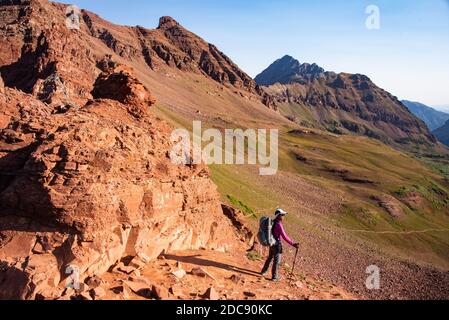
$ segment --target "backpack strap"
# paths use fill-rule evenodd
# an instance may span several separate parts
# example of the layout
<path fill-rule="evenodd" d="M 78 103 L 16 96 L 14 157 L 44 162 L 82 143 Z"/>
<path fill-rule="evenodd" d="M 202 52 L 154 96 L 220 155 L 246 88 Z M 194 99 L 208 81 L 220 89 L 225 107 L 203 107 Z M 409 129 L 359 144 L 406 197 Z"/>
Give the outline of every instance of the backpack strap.
<path fill-rule="evenodd" d="M 278 223 L 279 225 L 279 221 L 275 220 L 273 220 L 272 229 L 272 234 L 274 239 L 279 243 L 281 241 L 280 237 L 277 238 L 274 233 L 275 228 L 277 225 Z"/>

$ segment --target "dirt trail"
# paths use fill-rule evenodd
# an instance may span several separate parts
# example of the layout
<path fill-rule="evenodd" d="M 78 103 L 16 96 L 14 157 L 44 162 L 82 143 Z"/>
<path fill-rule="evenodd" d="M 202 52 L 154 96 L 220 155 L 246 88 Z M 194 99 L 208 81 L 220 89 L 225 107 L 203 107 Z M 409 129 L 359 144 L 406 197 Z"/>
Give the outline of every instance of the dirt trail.
<path fill-rule="evenodd" d="M 339 230 L 348 232 L 361 233 L 383 234 L 401 234 L 405 235 L 416 234 L 420 234 L 434 232 L 449 232 L 449 229 L 430 229 L 420 230 L 400 231 L 382 231 L 362 230 L 357 230 L 349 229 L 339 228 Z"/>
<path fill-rule="evenodd" d="M 247 258 L 245 250 L 232 253 L 225 253 L 214 251 L 198 250 L 200 251 L 187 251 L 168 254 L 157 260 L 150 263 L 143 268 L 140 276 L 129 276 L 119 271 L 109 273 L 104 276 L 102 286 L 107 293 L 104 299 L 121 300 L 130 299 L 138 300 L 155 298 L 147 295 L 152 286 L 163 288 L 162 291 L 168 290 L 163 298 L 169 299 L 194 300 L 210 298 L 204 295 L 209 288 L 213 287 L 216 294 L 216 299 L 225 300 L 329 300 L 356 299 L 356 297 L 339 288 L 319 280 L 315 279 L 296 276 L 291 278 L 286 271 L 282 270 L 282 278 L 280 282 L 273 282 L 260 276 L 258 272 L 262 267 L 262 261 L 252 261 Z M 203 270 L 207 275 L 204 277 L 193 274 L 195 269 Z M 182 269 L 186 274 L 180 279 L 173 274 Z M 116 291 L 122 287 L 126 288 L 124 292 Z"/>

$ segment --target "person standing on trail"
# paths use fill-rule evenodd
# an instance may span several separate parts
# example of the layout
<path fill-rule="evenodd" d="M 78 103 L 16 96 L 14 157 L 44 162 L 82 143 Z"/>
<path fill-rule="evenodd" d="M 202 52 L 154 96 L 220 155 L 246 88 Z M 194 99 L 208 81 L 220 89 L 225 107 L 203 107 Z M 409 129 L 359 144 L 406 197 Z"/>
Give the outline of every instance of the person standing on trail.
<path fill-rule="evenodd" d="M 276 244 L 270 247 L 268 259 L 266 260 L 265 264 L 261 273 L 264 277 L 268 272 L 269 268 L 273 260 L 272 275 L 272 281 L 280 281 L 279 273 L 279 269 L 281 262 L 283 252 L 282 239 L 288 243 L 288 244 L 297 249 L 299 248 L 299 243 L 296 243 L 288 237 L 283 226 L 282 222 L 287 214 L 287 212 L 281 209 L 277 209 L 275 213 L 275 217 L 273 221 L 272 231 Z"/>

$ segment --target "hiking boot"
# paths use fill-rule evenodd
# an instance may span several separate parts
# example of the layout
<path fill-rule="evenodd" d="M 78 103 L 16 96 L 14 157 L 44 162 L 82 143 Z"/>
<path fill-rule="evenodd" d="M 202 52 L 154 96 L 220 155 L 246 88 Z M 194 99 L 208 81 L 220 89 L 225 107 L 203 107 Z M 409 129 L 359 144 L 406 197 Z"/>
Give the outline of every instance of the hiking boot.
<path fill-rule="evenodd" d="M 275 282 L 279 282 L 280 280 L 280 278 L 274 278 L 270 281 Z"/>

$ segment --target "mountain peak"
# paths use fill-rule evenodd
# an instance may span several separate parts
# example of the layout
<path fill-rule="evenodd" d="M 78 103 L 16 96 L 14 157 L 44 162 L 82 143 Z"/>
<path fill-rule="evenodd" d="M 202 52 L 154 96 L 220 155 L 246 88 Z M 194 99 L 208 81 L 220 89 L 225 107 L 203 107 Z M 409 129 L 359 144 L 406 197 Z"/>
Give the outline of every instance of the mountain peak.
<path fill-rule="evenodd" d="M 285 56 L 277 60 L 255 78 L 256 82 L 260 85 L 268 86 L 277 83 L 287 84 L 294 82 L 302 82 L 313 79 L 315 77 L 325 72 L 325 70 L 314 63 L 313 64 L 305 63 L 301 64 L 298 60 L 289 55 L 285 55 Z"/>
<path fill-rule="evenodd" d="M 283 56 L 280 60 L 279 58 L 277 61 L 284 62 L 298 62 L 298 63 L 300 62 L 293 57 L 289 55 L 287 55 Z"/>
<path fill-rule="evenodd" d="M 159 19 L 159 24 L 158 29 L 162 29 L 166 30 L 174 27 L 179 25 L 179 24 L 176 20 L 169 16 L 164 16 Z"/>

